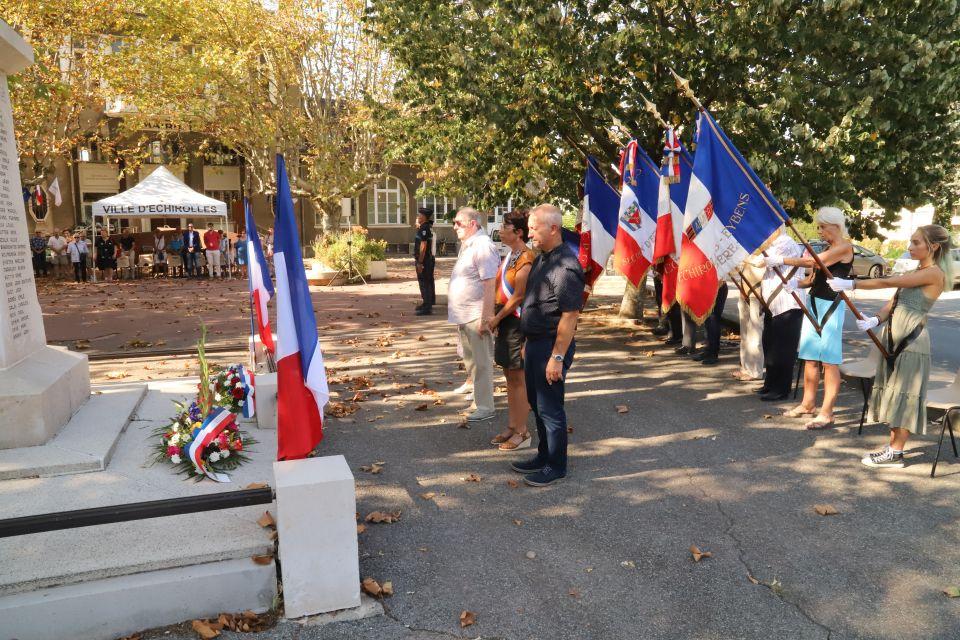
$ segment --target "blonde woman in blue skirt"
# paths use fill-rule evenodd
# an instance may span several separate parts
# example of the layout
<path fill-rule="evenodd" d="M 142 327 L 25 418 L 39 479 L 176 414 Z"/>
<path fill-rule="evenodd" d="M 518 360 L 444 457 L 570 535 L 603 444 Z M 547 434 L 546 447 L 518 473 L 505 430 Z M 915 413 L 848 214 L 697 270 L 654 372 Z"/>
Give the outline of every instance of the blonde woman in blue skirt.
<path fill-rule="evenodd" d="M 857 282 L 830 280 L 828 285 L 839 292 L 853 288 L 874 289 L 897 287 L 897 292 L 876 316 L 856 321 L 859 329 L 866 331 L 885 322 L 880 338 L 890 356 L 878 364 L 870 405 L 871 420 L 888 424 L 890 431 L 889 443 L 878 452 L 867 454 L 862 459 L 863 464 L 876 468 L 902 468 L 904 464 L 903 451 L 910 434 L 927 432 L 926 397 L 931 365 L 931 345 L 926 323 L 928 313 L 941 294 L 952 287 L 951 239 L 946 229 L 938 225 L 924 225 L 911 236 L 909 247 L 910 257 L 918 261 L 917 270 L 902 275 Z"/>
<path fill-rule="evenodd" d="M 812 256 L 805 255 L 799 258 L 767 257 L 765 261 L 767 268 L 782 265 L 814 269 L 813 281 L 809 291 L 808 306 L 820 325 L 819 332 L 805 315 L 803 323 L 798 357 L 805 361 L 803 398 L 800 405 L 783 414 L 792 418 L 815 416 L 803 425 L 810 431 L 831 428 L 834 424 L 834 406 L 839 392 L 841 380 L 839 366 L 842 362 L 842 331 L 846 308 L 840 297 L 827 283 L 827 277 Z M 847 238 L 846 221 L 842 211 L 835 207 L 821 207 L 816 214 L 817 233 L 828 245 L 818 256 L 831 272 L 835 279 L 850 279 L 853 262 L 853 247 Z M 822 364 L 824 375 L 824 396 L 819 411 L 815 408 Z"/>

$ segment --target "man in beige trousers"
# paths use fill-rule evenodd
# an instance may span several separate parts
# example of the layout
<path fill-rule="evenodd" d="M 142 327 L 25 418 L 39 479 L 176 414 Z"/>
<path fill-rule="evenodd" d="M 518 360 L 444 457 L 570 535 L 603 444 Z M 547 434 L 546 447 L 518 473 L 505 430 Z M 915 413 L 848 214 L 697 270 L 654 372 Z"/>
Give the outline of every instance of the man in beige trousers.
<path fill-rule="evenodd" d="M 494 314 L 495 280 L 499 266 L 499 255 L 495 246 L 480 224 L 481 214 L 473 208 L 465 207 L 457 211 L 454 221 L 455 232 L 461 243 L 461 250 L 451 275 L 448 290 L 448 321 L 457 326 L 460 339 L 463 349 L 464 361 L 468 376 L 474 381 L 474 410 L 468 417 L 469 422 L 492 420 L 495 416 L 493 392 L 493 337 L 487 329 L 487 324 Z"/>

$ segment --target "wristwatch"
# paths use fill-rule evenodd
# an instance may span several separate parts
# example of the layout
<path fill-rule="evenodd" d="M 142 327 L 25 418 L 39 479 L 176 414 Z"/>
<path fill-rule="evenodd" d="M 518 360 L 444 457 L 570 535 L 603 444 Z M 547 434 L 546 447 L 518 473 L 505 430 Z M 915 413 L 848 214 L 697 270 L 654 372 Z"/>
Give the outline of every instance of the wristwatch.
<path fill-rule="evenodd" d="M 564 359 L 563 355 L 557 354 L 553 354 L 552 353 L 551 358 L 556 361 L 562 363 Z"/>

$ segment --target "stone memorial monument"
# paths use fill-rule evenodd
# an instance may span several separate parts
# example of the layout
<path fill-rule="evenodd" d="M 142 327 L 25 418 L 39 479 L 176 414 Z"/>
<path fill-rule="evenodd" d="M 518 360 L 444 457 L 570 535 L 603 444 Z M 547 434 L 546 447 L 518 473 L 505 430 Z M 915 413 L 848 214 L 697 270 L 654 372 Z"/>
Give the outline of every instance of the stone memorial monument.
<path fill-rule="evenodd" d="M 32 267 L 12 115 L 7 77 L 33 64 L 32 48 L 11 28 L 0 19 L 0 450 L 41 445 L 57 434 L 90 395 L 89 369 L 86 356 L 47 345 Z"/>

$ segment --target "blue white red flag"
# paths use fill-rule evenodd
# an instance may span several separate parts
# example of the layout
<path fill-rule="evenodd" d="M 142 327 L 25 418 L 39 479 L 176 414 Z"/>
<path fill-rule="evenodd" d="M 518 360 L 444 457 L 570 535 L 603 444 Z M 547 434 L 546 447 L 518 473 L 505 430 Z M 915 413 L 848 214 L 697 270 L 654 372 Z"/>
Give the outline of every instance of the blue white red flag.
<path fill-rule="evenodd" d="M 217 482 L 231 482 L 228 475 L 215 472 L 208 468 L 202 456 L 205 449 L 217 439 L 221 432 L 230 427 L 235 426 L 235 415 L 222 407 L 216 407 L 208 415 L 201 425 L 193 430 L 191 440 L 186 452 L 189 459 L 193 464 L 197 474 L 203 474 Z"/>
<path fill-rule="evenodd" d="M 241 383 L 243 384 L 245 392 L 245 397 L 242 409 L 242 414 L 244 418 L 250 418 L 254 417 L 256 409 L 255 388 L 255 374 L 246 367 L 240 367 L 240 373 Z"/>
<path fill-rule="evenodd" d="M 245 200 L 245 221 L 247 236 L 248 283 L 254 311 L 256 328 L 262 343 L 269 353 L 275 353 L 275 347 L 268 314 L 267 304 L 274 294 L 274 290 L 250 204 Z"/>
<path fill-rule="evenodd" d="M 596 161 L 589 157 L 585 177 L 583 207 L 579 253 L 579 260 L 584 270 L 586 283 L 585 295 L 592 291 L 592 286 L 603 272 L 616 243 L 620 197 L 616 190 L 607 183 L 596 168 Z"/>
<path fill-rule="evenodd" d="M 631 140 L 623 151 L 620 164 L 621 188 L 614 256 L 614 265 L 635 287 L 639 285 L 653 261 L 659 179 L 659 169 L 635 140 Z"/>
<path fill-rule="evenodd" d="M 676 303 L 677 275 L 682 245 L 683 215 L 688 193 L 693 161 L 671 126 L 665 132 L 664 155 L 661 168 L 662 178 L 658 187 L 657 224 L 654 252 L 654 263 L 659 264 L 663 286 L 662 290 L 661 307 L 665 313 Z"/>
<path fill-rule="evenodd" d="M 678 279 L 678 301 L 700 324 L 713 309 L 718 284 L 724 281 L 728 273 L 767 242 L 788 217 L 786 213 L 710 115 L 703 110 L 698 117 L 697 148 L 684 214 L 683 233 Z"/>
<path fill-rule="evenodd" d="M 304 459 L 322 439 L 323 408 L 329 399 L 329 392 L 314 313 L 304 267 L 288 178 L 283 157 L 278 154 L 276 170 L 277 194 L 275 229 L 274 262 L 276 284 L 278 335 L 277 353 L 278 413 L 278 460 Z"/>

